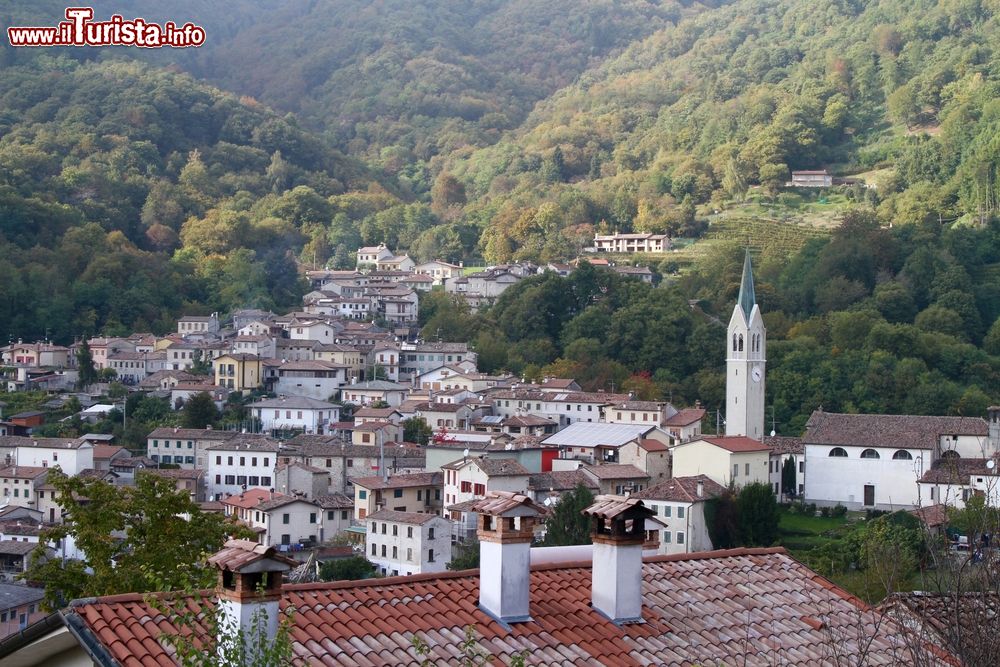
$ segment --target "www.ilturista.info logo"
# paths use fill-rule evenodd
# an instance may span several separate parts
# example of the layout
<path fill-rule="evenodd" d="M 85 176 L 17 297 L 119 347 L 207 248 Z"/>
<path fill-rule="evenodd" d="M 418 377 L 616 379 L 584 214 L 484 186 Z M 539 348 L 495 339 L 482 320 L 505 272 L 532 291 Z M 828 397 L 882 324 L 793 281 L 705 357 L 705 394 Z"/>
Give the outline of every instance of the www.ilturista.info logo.
<path fill-rule="evenodd" d="M 107 21 L 93 21 L 94 11 L 89 7 L 70 7 L 65 10 L 66 21 L 61 21 L 56 27 L 7 27 L 7 34 L 11 46 L 43 47 L 52 46 L 132 46 L 146 48 L 174 47 L 179 48 L 200 46 L 205 42 L 206 34 L 205 29 L 188 21 L 182 27 L 171 21 L 161 25 L 138 18 L 126 20 L 120 15 L 114 15 Z"/>

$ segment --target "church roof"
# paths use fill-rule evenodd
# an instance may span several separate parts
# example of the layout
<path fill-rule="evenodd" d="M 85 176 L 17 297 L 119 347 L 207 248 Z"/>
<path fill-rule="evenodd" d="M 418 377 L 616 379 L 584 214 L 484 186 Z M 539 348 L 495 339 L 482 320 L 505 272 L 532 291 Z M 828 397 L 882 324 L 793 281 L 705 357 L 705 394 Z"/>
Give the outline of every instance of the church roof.
<path fill-rule="evenodd" d="M 743 311 L 746 321 L 749 322 L 752 310 L 756 302 L 753 279 L 750 253 L 748 248 L 746 252 L 738 300 L 739 305 Z"/>

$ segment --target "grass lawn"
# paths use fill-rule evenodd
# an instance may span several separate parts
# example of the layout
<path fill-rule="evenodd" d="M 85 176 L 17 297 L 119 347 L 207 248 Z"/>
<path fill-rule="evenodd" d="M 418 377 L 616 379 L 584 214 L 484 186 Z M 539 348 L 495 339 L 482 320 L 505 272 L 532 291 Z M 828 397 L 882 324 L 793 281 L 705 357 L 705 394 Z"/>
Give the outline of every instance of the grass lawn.
<path fill-rule="evenodd" d="M 782 546 L 786 547 L 793 556 L 800 560 L 804 559 L 806 553 L 814 548 L 821 546 L 832 541 L 842 539 L 846 533 L 853 529 L 852 520 L 857 517 L 834 518 L 830 517 L 812 516 L 791 513 L 786 508 L 782 508 L 779 521 L 779 540 Z"/>

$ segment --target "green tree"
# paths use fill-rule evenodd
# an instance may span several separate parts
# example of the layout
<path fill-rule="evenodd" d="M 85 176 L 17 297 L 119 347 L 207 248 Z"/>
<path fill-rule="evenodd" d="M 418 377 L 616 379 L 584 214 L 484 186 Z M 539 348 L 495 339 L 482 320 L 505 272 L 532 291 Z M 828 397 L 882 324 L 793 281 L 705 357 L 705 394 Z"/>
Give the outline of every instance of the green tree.
<path fill-rule="evenodd" d="M 182 424 L 184 428 L 198 429 L 202 429 L 218 420 L 219 418 L 219 412 L 211 396 L 208 392 L 201 392 L 191 397 L 186 403 L 182 411 Z"/>
<path fill-rule="evenodd" d="M 413 417 L 402 422 L 404 429 L 403 439 L 407 442 L 416 443 L 425 446 L 433 434 L 433 430 L 423 417 Z"/>
<path fill-rule="evenodd" d="M 88 342 L 85 337 L 76 353 L 77 358 L 78 376 L 76 386 L 78 390 L 83 390 L 96 382 L 98 378 L 97 370 L 94 364 L 92 353 Z"/>
<path fill-rule="evenodd" d="M 726 549 L 740 546 L 740 521 L 738 499 L 734 491 L 730 488 L 716 498 L 708 499 L 705 503 L 705 518 L 713 548 Z"/>
<path fill-rule="evenodd" d="M 353 556 L 349 558 L 340 558 L 323 562 L 320 567 L 319 577 L 323 581 L 333 581 L 366 579 L 374 577 L 376 572 L 375 566 L 362 556 Z"/>
<path fill-rule="evenodd" d="M 560 147 L 556 146 L 551 155 L 543 161 L 542 168 L 542 176 L 544 180 L 550 183 L 556 183 L 565 180 L 565 169 L 563 153 Z"/>
<path fill-rule="evenodd" d="M 762 482 L 756 482 L 745 486 L 738 493 L 737 501 L 739 509 L 741 542 L 746 546 L 769 546 L 773 544 L 778 536 L 779 511 L 773 491 L 769 484 Z"/>
<path fill-rule="evenodd" d="M 797 493 L 797 479 L 795 458 L 790 456 L 783 462 L 781 474 L 781 483 L 782 493 L 794 497 Z"/>
<path fill-rule="evenodd" d="M 202 557 L 221 548 L 227 536 L 251 537 L 250 533 L 218 514 L 202 512 L 186 491 L 177 491 L 173 481 L 150 474 L 138 474 L 135 486 L 118 487 L 98 479 L 66 476 L 56 467 L 48 472 L 48 482 L 54 486 L 56 501 L 66 513 L 64 524 L 43 529 L 38 549 L 33 552 L 24 580 L 45 582 L 44 606 L 51 610 L 61 608 L 73 599 L 130 592 L 144 592 L 156 590 L 193 590 L 213 586 L 215 572 L 200 565 Z M 65 560 L 46 557 L 47 545 L 70 537 L 85 556 L 85 560 Z"/>
<path fill-rule="evenodd" d="M 212 372 L 212 367 L 211 360 L 206 357 L 201 349 L 197 349 L 192 352 L 192 365 L 187 371 L 194 375 L 207 376 Z"/>
<path fill-rule="evenodd" d="M 478 568 L 480 563 L 480 545 L 478 539 L 477 538 L 456 543 L 453 548 L 452 560 L 446 565 L 448 570 L 461 570 Z"/>
<path fill-rule="evenodd" d="M 589 519 L 581 512 L 594 502 L 594 494 L 585 486 L 580 484 L 572 490 L 562 495 L 553 512 L 546 522 L 546 533 L 542 546 L 560 546 L 586 544 L 591 543 Z"/>

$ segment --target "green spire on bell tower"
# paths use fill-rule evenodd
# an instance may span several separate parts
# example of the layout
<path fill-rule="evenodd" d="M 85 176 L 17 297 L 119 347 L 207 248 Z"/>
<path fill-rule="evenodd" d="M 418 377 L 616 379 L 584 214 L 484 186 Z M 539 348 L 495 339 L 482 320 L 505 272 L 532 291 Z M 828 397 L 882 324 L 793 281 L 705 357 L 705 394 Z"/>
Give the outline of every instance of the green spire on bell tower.
<path fill-rule="evenodd" d="M 748 247 L 746 251 L 738 300 L 739 305 L 743 311 L 746 321 L 749 322 L 753 307 L 756 303 L 752 271 L 750 252 Z"/>

